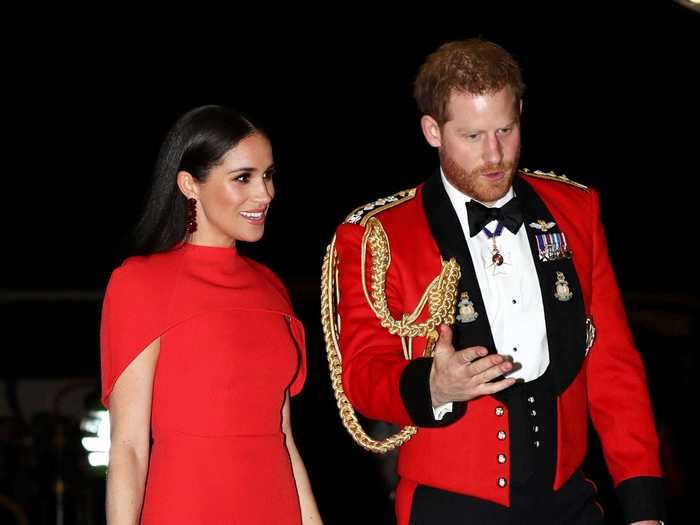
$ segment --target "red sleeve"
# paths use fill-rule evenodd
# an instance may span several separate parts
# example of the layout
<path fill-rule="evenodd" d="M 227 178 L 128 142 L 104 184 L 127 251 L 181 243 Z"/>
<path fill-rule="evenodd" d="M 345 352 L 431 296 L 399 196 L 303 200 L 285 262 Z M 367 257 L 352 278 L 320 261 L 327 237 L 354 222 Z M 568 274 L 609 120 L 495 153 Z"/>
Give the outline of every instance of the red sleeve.
<path fill-rule="evenodd" d="M 600 218 L 598 195 L 592 190 L 593 252 L 591 314 L 596 327 L 596 340 L 588 355 L 587 374 L 587 384 L 590 412 L 593 424 L 600 437 L 606 461 L 615 486 L 630 478 L 643 476 L 660 477 L 661 473 L 658 451 L 659 447 L 650 400 L 647 389 L 644 367 L 629 328 L 623 304 L 609 257 L 607 244 Z"/>
<path fill-rule="evenodd" d="M 163 328 L 166 305 L 159 301 L 154 285 L 139 269 L 126 263 L 113 272 L 106 290 L 103 305 L 100 333 L 102 400 L 105 407 L 109 408 L 109 397 L 118 378 L 132 361 L 153 341 L 160 336 Z"/>
<path fill-rule="evenodd" d="M 336 235 L 336 245 L 339 290 L 340 342 L 343 370 L 343 384 L 348 398 L 358 411 L 367 417 L 400 425 L 411 425 L 413 422 L 402 400 L 400 385 L 402 375 L 409 363 L 403 356 L 400 338 L 391 334 L 384 328 L 368 305 L 362 289 L 361 272 L 361 245 L 364 229 L 361 225 L 343 224 L 338 229 Z M 396 273 L 390 271 L 387 276 L 386 290 L 391 312 L 401 311 L 396 302 L 400 297 Z M 367 253 L 367 268 L 369 268 L 371 256 Z"/>

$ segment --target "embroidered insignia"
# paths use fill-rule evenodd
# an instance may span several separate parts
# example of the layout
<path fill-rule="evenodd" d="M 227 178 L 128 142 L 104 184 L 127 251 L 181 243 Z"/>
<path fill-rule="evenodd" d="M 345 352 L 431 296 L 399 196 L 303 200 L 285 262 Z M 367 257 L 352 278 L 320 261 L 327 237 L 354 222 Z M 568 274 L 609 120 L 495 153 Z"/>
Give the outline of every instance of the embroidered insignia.
<path fill-rule="evenodd" d="M 387 197 L 381 198 L 357 208 L 350 214 L 346 218 L 344 222 L 352 224 L 364 224 L 368 218 L 382 211 L 390 208 L 411 199 L 415 196 L 415 188 L 401 191 Z"/>
<path fill-rule="evenodd" d="M 544 172 L 540 170 L 531 171 L 524 168 L 519 171 L 524 175 L 537 178 L 546 179 L 561 182 L 571 185 L 583 190 L 588 190 L 588 187 L 582 184 L 576 182 L 570 179 L 565 175 L 556 175 L 553 171 L 548 172 Z"/>
<path fill-rule="evenodd" d="M 555 291 L 554 296 L 560 301 L 564 302 L 568 301 L 573 297 L 573 293 L 571 291 L 564 275 L 562 272 L 556 271 L 557 280 L 555 286 Z"/>
<path fill-rule="evenodd" d="M 596 334 L 596 329 L 591 317 L 587 317 L 586 322 L 586 342 L 585 355 L 589 355 L 588 354 L 595 340 Z"/>
<path fill-rule="evenodd" d="M 547 222 L 543 220 L 539 220 L 536 222 L 530 223 L 529 226 L 533 228 L 541 231 L 545 233 L 550 229 L 554 227 L 557 224 L 554 222 Z"/>
<path fill-rule="evenodd" d="M 457 306 L 459 313 L 456 317 L 457 320 L 462 323 L 468 323 L 472 322 L 476 320 L 478 316 L 472 301 L 470 301 L 468 292 L 462 292 L 460 295 L 460 300 Z"/>

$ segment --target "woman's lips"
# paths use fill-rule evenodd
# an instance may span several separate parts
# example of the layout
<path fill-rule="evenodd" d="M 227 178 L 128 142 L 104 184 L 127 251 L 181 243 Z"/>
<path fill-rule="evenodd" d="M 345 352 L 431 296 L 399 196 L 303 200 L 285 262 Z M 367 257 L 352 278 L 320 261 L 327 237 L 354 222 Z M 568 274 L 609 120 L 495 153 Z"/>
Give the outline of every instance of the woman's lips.
<path fill-rule="evenodd" d="M 266 215 L 266 211 L 264 208 L 263 210 L 247 211 L 243 211 L 239 214 L 247 221 L 252 224 L 257 225 L 264 224 Z"/>

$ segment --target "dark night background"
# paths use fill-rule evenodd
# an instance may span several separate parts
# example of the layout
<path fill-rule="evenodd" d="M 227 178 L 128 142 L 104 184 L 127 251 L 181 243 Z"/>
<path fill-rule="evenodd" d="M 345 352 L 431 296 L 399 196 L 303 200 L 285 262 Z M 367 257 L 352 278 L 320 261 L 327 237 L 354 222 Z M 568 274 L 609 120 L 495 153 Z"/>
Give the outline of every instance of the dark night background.
<path fill-rule="evenodd" d="M 99 360 L 98 335 L 101 296 L 110 273 L 128 254 L 128 235 L 141 209 L 160 140 L 180 113 L 207 102 L 231 105 L 259 120 L 271 135 L 277 166 L 277 194 L 262 242 L 242 250 L 269 265 L 285 280 L 307 329 L 309 374 L 305 391 L 293 404 L 294 435 L 307 465 L 325 523 L 391 523 L 391 505 L 378 459 L 354 445 L 339 423 L 329 383 L 319 320 L 319 280 L 322 255 L 334 229 L 353 207 L 422 182 L 436 165 L 436 154 L 421 138 L 411 83 L 423 58 L 444 41 L 482 35 L 508 48 L 521 64 L 528 89 L 525 96 L 521 166 L 560 173 L 600 190 L 610 252 L 647 371 L 660 432 L 670 514 L 679 524 L 690 510 L 691 474 L 688 464 L 695 450 L 686 415 L 694 413 L 696 393 L 690 386 L 697 367 L 698 268 L 695 179 L 698 175 L 698 83 L 700 15 L 673 2 L 660 1 L 612 10 L 605 2 L 557 11 L 511 11 L 502 2 L 489 9 L 443 8 L 438 12 L 390 17 L 349 12 L 297 12 L 281 32 L 260 18 L 212 14 L 180 21 L 109 17 L 116 27 L 108 29 L 99 16 L 90 24 L 61 24 L 33 19 L 20 39 L 3 38 L 5 152 L 3 254 L 0 260 L 0 309 L 4 344 L 0 359 L 0 523 L 18 523 L 22 512 L 36 524 L 55 523 L 55 481 L 65 480 L 65 523 L 100 523 L 104 481 L 86 466 L 74 412 L 59 408 L 71 392 L 91 403 L 90 392 L 98 388 Z M 622 523 L 594 441 L 588 463 L 612 523 Z"/>

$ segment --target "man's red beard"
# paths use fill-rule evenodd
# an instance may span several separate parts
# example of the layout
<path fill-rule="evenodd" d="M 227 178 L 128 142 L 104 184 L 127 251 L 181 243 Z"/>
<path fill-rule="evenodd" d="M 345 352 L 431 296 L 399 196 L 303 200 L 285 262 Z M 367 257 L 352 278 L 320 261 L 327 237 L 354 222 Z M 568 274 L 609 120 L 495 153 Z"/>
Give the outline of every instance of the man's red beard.
<path fill-rule="evenodd" d="M 482 202 L 492 202 L 498 200 L 506 194 L 511 186 L 518 157 L 512 162 L 484 165 L 469 172 L 464 169 L 440 148 L 439 153 L 442 168 L 448 181 L 461 192 L 470 197 Z M 486 173 L 504 172 L 505 176 L 499 181 L 489 181 L 481 176 Z"/>

